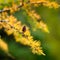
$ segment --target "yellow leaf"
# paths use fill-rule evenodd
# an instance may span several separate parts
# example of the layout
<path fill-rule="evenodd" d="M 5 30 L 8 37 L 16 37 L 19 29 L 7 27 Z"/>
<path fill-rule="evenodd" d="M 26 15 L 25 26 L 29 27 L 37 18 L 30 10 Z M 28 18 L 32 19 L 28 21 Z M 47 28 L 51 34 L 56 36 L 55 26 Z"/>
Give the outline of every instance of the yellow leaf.
<path fill-rule="evenodd" d="M 0 0 L 0 3 L 4 3 L 4 0 Z"/>
<path fill-rule="evenodd" d="M 6 52 L 8 52 L 8 46 L 6 42 L 4 42 L 1 38 L 0 40 L 0 48 Z"/>

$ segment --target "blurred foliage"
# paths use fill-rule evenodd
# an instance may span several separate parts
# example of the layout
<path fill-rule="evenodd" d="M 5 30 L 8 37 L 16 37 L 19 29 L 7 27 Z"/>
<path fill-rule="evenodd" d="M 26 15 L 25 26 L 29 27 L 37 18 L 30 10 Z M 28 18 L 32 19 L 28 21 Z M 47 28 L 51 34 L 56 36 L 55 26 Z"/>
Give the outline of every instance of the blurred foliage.
<path fill-rule="evenodd" d="M 20 44 L 15 42 L 14 37 L 11 41 L 12 36 L 7 36 L 5 32 L 4 33 L 3 35 L 0 30 L 0 35 L 1 33 L 2 37 L 7 44 L 8 44 L 9 50 L 9 51 L 12 55 L 13 56 L 16 58 L 14 59 L 9 56 L 7 56 L 7 54 L 1 50 L 0 51 L 0 60 L 60 60 L 60 8 L 56 9 L 52 8 L 50 9 L 46 7 L 42 6 L 40 6 L 36 8 L 35 9 L 38 14 L 40 14 L 40 15 L 45 23 L 47 24 L 49 29 L 50 33 L 48 34 L 40 30 L 33 31 L 31 27 L 30 26 L 31 30 L 30 28 L 31 32 L 31 33 L 34 37 L 34 39 L 40 40 L 44 51 L 46 55 L 46 56 L 35 55 L 31 53 L 30 49 L 27 48 L 29 47 L 26 47 Z M 30 23 L 28 20 L 29 18 L 25 12 L 23 13 L 22 14 L 22 10 L 19 11 L 13 14 L 14 16 L 18 18 L 18 20 L 19 20 L 23 21 L 21 22 L 28 25 L 29 27 L 29 23 L 32 24 L 34 23 L 30 21 Z M 5 0 L 0 0 L 0 3 L 3 3 L 4 1 Z M 4 2 L 13 1 L 11 0 L 7 0 Z"/>

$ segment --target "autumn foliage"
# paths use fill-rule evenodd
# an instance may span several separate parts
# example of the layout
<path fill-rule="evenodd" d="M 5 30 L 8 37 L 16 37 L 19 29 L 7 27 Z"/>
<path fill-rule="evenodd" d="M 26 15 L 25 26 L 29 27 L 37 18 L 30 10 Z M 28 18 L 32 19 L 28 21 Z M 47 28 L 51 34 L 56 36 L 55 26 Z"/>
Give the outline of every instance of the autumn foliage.
<path fill-rule="evenodd" d="M 14 37 L 16 42 L 20 42 L 19 43 L 30 47 L 32 51 L 33 55 L 34 54 L 42 55 L 40 54 L 45 55 L 43 52 L 41 45 L 41 42 L 36 40 L 34 40 L 34 38 L 31 34 L 30 27 L 25 24 L 22 24 L 22 22 L 16 18 L 13 14 L 16 12 L 21 10 L 21 9 L 25 11 L 28 16 L 32 19 L 32 22 L 34 22 L 34 28 L 33 25 L 31 26 L 33 27 L 32 30 L 35 31 L 38 29 L 41 29 L 43 32 L 50 33 L 50 32 L 48 28 L 47 24 L 44 23 L 40 15 L 32 8 L 37 7 L 38 7 L 42 5 L 49 8 L 49 9 L 53 8 L 56 9 L 60 7 L 60 6 L 57 2 L 46 0 L 31 0 L 24 2 L 26 1 L 21 0 L 17 1 L 17 3 L 13 1 L 10 6 L 5 5 L 1 11 L 0 9 L 0 30 L 4 29 L 2 30 L 4 30 L 4 33 L 5 31 L 8 36 L 13 34 Z M 2 40 L 4 39 L 2 38 L 1 37 L 3 36 L 0 35 L 0 48 L 4 51 L 9 55 L 10 55 L 8 47 L 8 44 Z"/>

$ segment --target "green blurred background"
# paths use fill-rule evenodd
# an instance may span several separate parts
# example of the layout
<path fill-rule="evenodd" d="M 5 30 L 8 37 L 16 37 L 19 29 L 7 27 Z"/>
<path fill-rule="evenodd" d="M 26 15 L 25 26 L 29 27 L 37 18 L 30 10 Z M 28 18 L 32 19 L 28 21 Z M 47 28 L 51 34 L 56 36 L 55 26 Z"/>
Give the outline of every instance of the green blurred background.
<path fill-rule="evenodd" d="M 36 8 L 34 8 L 38 14 L 41 14 L 39 15 L 43 18 L 42 19 L 47 25 L 50 32 L 49 34 L 44 32 L 40 30 L 35 31 L 35 33 L 31 28 L 31 33 L 34 37 L 34 39 L 40 40 L 42 45 L 41 45 L 43 48 L 43 50 L 46 55 L 47 56 L 33 54 L 29 48 L 30 47 L 27 47 L 15 42 L 13 38 L 11 41 L 12 35 L 11 36 L 7 36 L 4 32 L 4 35 L 1 30 L 0 33 L 5 40 L 3 41 L 7 42 L 7 43 L 9 47 L 9 52 L 16 58 L 14 60 L 60 60 L 60 8 L 56 9 L 52 8 L 51 9 L 46 7 L 40 6 Z M 26 12 L 23 11 L 25 10 L 21 10 L 15 13 L 14 14 L 15 17 L 18 17 L 16 18 L 22 21 L 22 23 L 29 25 L 29 23 L 33 24 L 34 23 L 29 22 L 29 18 L 26 13 Z M 0 60 L 13 60 L 12 58 L 7 56 L 4 51 L 0 50 Z M 59 4 L 60 2 L 59 0 L 55 0 L 58 1 Z"/>

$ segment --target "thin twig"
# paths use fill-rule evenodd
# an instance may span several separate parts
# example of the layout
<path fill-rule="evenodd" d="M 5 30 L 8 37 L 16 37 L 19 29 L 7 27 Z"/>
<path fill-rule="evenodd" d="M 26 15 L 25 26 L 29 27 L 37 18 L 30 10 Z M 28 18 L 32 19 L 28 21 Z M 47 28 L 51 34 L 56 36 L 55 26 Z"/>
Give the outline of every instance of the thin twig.
<path fill-rule="evenodd" d="M 23 4 L 24 0 L 20 1 L 22 2 L 22 4 L 16 7 L 18 8 L 15 9 L 20 8 L 25 4 Z M 9 9 L 7 10 L 0 10 L 0 13 L 5 12 L 7 12 L 11 10 Z"/>

